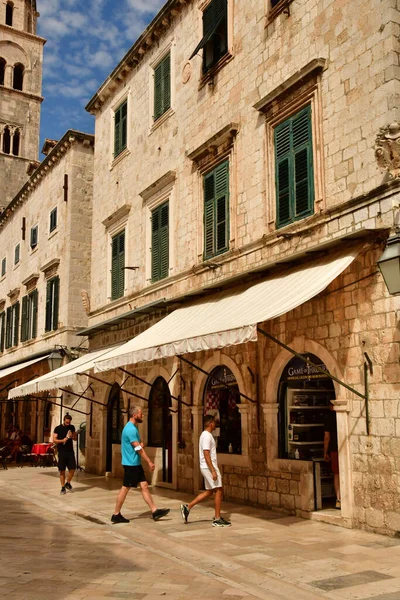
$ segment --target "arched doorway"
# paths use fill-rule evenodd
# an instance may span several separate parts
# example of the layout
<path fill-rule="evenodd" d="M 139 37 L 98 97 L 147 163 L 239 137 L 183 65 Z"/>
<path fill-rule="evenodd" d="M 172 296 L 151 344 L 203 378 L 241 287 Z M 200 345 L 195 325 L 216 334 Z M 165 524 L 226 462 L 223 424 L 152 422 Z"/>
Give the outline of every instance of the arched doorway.
<path fill-rule="evenodd" d="M 171 406 L 171 396 L 168 384 L 163 377 L 158 377 L 155 381 L 151 389 L 148 406 L 149 411 L 148 418 L 148 446 L 161 448 L 162 454 L 162 477 L 161 481 L 165 483 L 172 483 L 172 418 L 170 410 Z"/>
<path fill-rule="evenodd" d="M 220 426 L 214 430 L 218 453 L 225 453 L 242 454 L 242 432 L 241 415 L 238 406 L 240 402 L 239 388 L 235 376 L 228 367 L 222 365 L 217 367 L 210 373 L 205 387 L 203 404 L 204 408 L 203 415 L 211 414 L 219 418 Z"/>
<path fill-rule="evenodd" d="M 124 425 L 124 421 L 122 411 L 121 391 L 119 386 L 116 382 L 112 387 L 109 394 L 107 408 L 107 435 L 106 458 L 106 472 L 112 472 L 112 448 L 113 444 L 120 444 L 122 432 Z"/>
<path fill-rule="evenodd" d="M 324 462 L 324 433 L 331 408 L 330 400 L 335 400 L 335 391 L 332 379 L 302 360 L 298 357 L 294 357 L 288 362 L 283 370 L 280 381 L 278 394 L 279 410 L 278 426 L 279 434 L 279 457 L 283 458 L 313 462 L 315 482 L 315 502 L 317 508 L 328 507 L 333 504 L 336 497 L 333 485 L 333 476 L 329 463 Z M 313 354 L 308 353 L 303 356 L 308 358 L 311 362 L 327 371 L 326 367 L 321 359 Z M 337 450 L 337 432 L 335 442 Z"/>

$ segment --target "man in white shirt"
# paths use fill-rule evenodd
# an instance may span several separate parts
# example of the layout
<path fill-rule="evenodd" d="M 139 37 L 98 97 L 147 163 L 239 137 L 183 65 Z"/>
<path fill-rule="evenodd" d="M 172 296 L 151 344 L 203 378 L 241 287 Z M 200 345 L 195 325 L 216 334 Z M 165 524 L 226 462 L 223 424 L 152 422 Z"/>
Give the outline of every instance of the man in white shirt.
<path fill-rule="evenodd" d="M 231 523 L 222 518 L 220 513 L 223 493 L 222 480 L 217 461 L 216 444 L 213 436 L 213 432 L 218 425 L 216 418 L 211 415 L 206 415 L 204 419 L 204 430 L 201 435 L 199 441 L 199 447 L 200 469 L 205 481 L 205 491 L 200 493 L 188 504 L 181 504 L 180 508 L 182 517 L 185 523 L 187 523 L 190 511 L 195 505 L 205 500 L 214 495 L 215 514 L 212 525 L 215 527 L 230 527 Z"/>

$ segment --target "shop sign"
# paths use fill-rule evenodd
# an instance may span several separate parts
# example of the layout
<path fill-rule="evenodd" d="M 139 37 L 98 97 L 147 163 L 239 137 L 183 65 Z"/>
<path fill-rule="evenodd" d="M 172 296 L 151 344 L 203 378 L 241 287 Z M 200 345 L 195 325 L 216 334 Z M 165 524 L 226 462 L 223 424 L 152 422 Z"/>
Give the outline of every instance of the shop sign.
<path fill-rule="evenodd" d="M 303 361 L 299 358 L 295 356 L 287 365 L 283 372 L 282 379 L 288 381 L 312 380 L 319 379 L 325 379 L 327 376 L 323 373 L 313 366 Z M 316 365 L 328 372 L 328 370 L 318 357 L 312 354 L 304 354 L 303 356 L 309 359 Z"/>
<path fill-rule="evenodd" d="M 207 388 L 213 390 L 229 387 L 237 386 L 237 382 L 235 377 L 228 367 L 220 366 L 213 370 L 210 376 Z"/>

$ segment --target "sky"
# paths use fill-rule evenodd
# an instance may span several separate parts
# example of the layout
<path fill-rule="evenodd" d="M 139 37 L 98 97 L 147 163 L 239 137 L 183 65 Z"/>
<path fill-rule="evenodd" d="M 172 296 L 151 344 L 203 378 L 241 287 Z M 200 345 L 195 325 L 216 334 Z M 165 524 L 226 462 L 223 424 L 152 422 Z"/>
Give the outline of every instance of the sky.
<path fill-rule="evenodd" d="M 59 140 L 68 129 L 75 129 L 90 133 L 94 133 L 94 117 L 85 111 L 85 106 L 153 18 L 166 0 L 37 0 L 37 9 L 40 14 L 37 33 L 48 40 L 44 48 L 43 88 L 44 101 L 42 105 L 41 120 L 41 149 L 46 138 Z"/>

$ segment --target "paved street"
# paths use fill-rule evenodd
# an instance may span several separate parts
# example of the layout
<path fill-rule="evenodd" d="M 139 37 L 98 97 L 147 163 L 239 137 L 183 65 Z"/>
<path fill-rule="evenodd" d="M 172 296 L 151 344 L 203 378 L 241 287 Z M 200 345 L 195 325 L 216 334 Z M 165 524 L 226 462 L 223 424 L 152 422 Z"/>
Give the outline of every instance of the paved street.
<path fill-rule="evenodd" d="M 159 488 L 153 493 L 158 505 L 172 508 L 168 517 L 156 523 L 151 520 L 138 491 L 130 493 L 122 514 L 133 520 L 127 525 L 110 525 L 109 521 L 120 481 L 79 473 L 74 483 L 74 492 L 60 497 L 57 470 L 26 467 L 0 470 L 0 500 L 2 521 L 0 531 L 0 596 L 4 598 L 38 600 L 53 598 L 68 600 L 116 598 L 131 598 L 135 600 L 260 599 L 276 600 L 359 599 L 400 600 L 400 540 L 358 531 L 353 531 L 317 522 L 284 517 L 277 513 L 226 503 L 224 516 L 231 517 L 233 526 L 222 530 L 211 527 L 212 508 L 208 504 L 194 508 L 187 526 L 181 522 L 179 503 L 190 498 Z"/>

